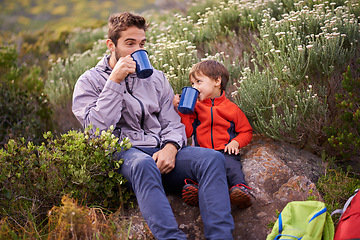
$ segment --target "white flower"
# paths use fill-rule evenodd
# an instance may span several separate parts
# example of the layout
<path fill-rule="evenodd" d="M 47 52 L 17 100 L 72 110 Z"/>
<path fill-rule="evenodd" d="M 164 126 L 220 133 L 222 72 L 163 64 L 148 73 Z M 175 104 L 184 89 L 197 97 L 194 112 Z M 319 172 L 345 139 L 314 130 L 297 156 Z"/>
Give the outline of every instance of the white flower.
<path fill-rule="evenodd" d="M 308 49 L 310 49 L 314 46 L 312 45 L 307 45 L 306 48 Z"/>

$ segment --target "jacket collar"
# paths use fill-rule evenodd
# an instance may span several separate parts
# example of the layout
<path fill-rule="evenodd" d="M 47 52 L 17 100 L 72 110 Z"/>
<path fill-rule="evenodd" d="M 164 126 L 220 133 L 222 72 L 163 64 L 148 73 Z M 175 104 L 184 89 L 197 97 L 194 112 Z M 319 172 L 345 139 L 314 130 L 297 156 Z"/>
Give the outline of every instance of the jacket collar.
<path fill-rule="evenodd" d="M 112 68 L 110 67 L 109 62 L 110 55 L 105 55 L 97 64 L 95 67 L 98 71 L 105 72 L 108 74 L 110 74 L 112 72 Z"/>
<path fill-rule="evenodd" d="M 212 105 L 213 102 L 214 106 L 218 105 L 226 99 L 225 92 L 226 91 L 222 91 L 222 92 L 221 96 L 214 98 L 209 98 L 202 101 L 200 101 L 206 105 Z"/>

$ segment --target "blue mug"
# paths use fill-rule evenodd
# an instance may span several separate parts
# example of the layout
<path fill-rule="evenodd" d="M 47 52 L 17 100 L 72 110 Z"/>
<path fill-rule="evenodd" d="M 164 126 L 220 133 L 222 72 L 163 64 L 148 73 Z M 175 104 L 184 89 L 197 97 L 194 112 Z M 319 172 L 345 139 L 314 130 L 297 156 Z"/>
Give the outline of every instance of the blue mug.
<path fill-rule="evenodd" d="M 141 49 L 132 53 L 131 56 L 134 60 L 136 63 L 136 73 L 139 78 L 147 78 L 151 76 L 153 72 L 153 68 L 149 60 L 147 51 L 143 49 Z"/>
<path fill-rule="evenodd" d="M 199 92 L 196 88 L 190 87 L 184 87 L 182 90 L 180 101 L 178 106 L 178 110 L 180 113 L 187 114 L 192 114 L 194 111 L 195 107 Z"/>

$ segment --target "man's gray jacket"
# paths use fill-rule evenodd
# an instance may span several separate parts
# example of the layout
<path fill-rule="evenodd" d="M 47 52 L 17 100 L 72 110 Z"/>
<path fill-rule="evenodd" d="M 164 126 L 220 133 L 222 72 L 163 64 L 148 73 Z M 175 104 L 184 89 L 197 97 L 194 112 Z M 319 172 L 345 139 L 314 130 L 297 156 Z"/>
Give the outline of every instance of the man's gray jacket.
<path fill-rule="evenodd" d="M 112 124 L 115 128 L 113 132 L 121 141 L 125 137 L 129 138 L 134 146 L 143 147 L 162 147 L 169 142 L 173 143 L 179 148 L 184 146 L 186 142 L 185 127 L 181 124 L 180 117 L 176 112 L 172 103 L 174 94 L 170 84 L 166 78 L 163 72 L 154 69 L 153 73 L 149 78 L 143 79 L 139 79 L 135 74 L 131 74 L 123 81 L 119 84 L 107 79 L 112 70 L 108 63 L 109 55 L 102 58 L 97 65 L 84 73 L 78 80 L 75 86 L 73 96 L 73 104 L 72 108 L 73 112 L 84 128 L 91 124 L 93 125 L 93 132 L 97 127 L 101 130 L 107 130 Z"/>

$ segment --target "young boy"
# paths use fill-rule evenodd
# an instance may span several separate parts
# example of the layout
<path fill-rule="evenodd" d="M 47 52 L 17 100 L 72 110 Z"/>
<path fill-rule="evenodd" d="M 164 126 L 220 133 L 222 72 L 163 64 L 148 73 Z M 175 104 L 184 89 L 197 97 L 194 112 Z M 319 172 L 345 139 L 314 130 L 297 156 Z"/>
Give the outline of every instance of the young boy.
<path fill-rule="evenodd" d="M 188 138 L 193 136 L 195 146 L 214 149 L 224 154 L 228 182 L 230 189 L 230 200 L 232 204 L 239 206 L 239 208 L 246 208 L 252 205 L 250 197 L 249 188 L 246 183 L 240 160 L 239 149 L 249 144 L 252 138 L 252 128 L 245 115 L 238 106 L 225 97 L 225 89 L 229 78 L 229 74 L 225 66 L 218 62 L 213 60 L 207 60 L 198 63 L 193 66 L 189 74 L 189 78 L 191 85 L 199 91 L 198 100 L 193 114 L 180 114 L 182 123 L 186 126 L 186 134 Z M 185 202 L 190 205 L 194 206 L 198 205 L 198 192 L 197 183 L 189 179 L 186 179 L 182 195 Z M 173 103 L 177 110 L 180 99 L 179 95 L 175 95 Z"/>

